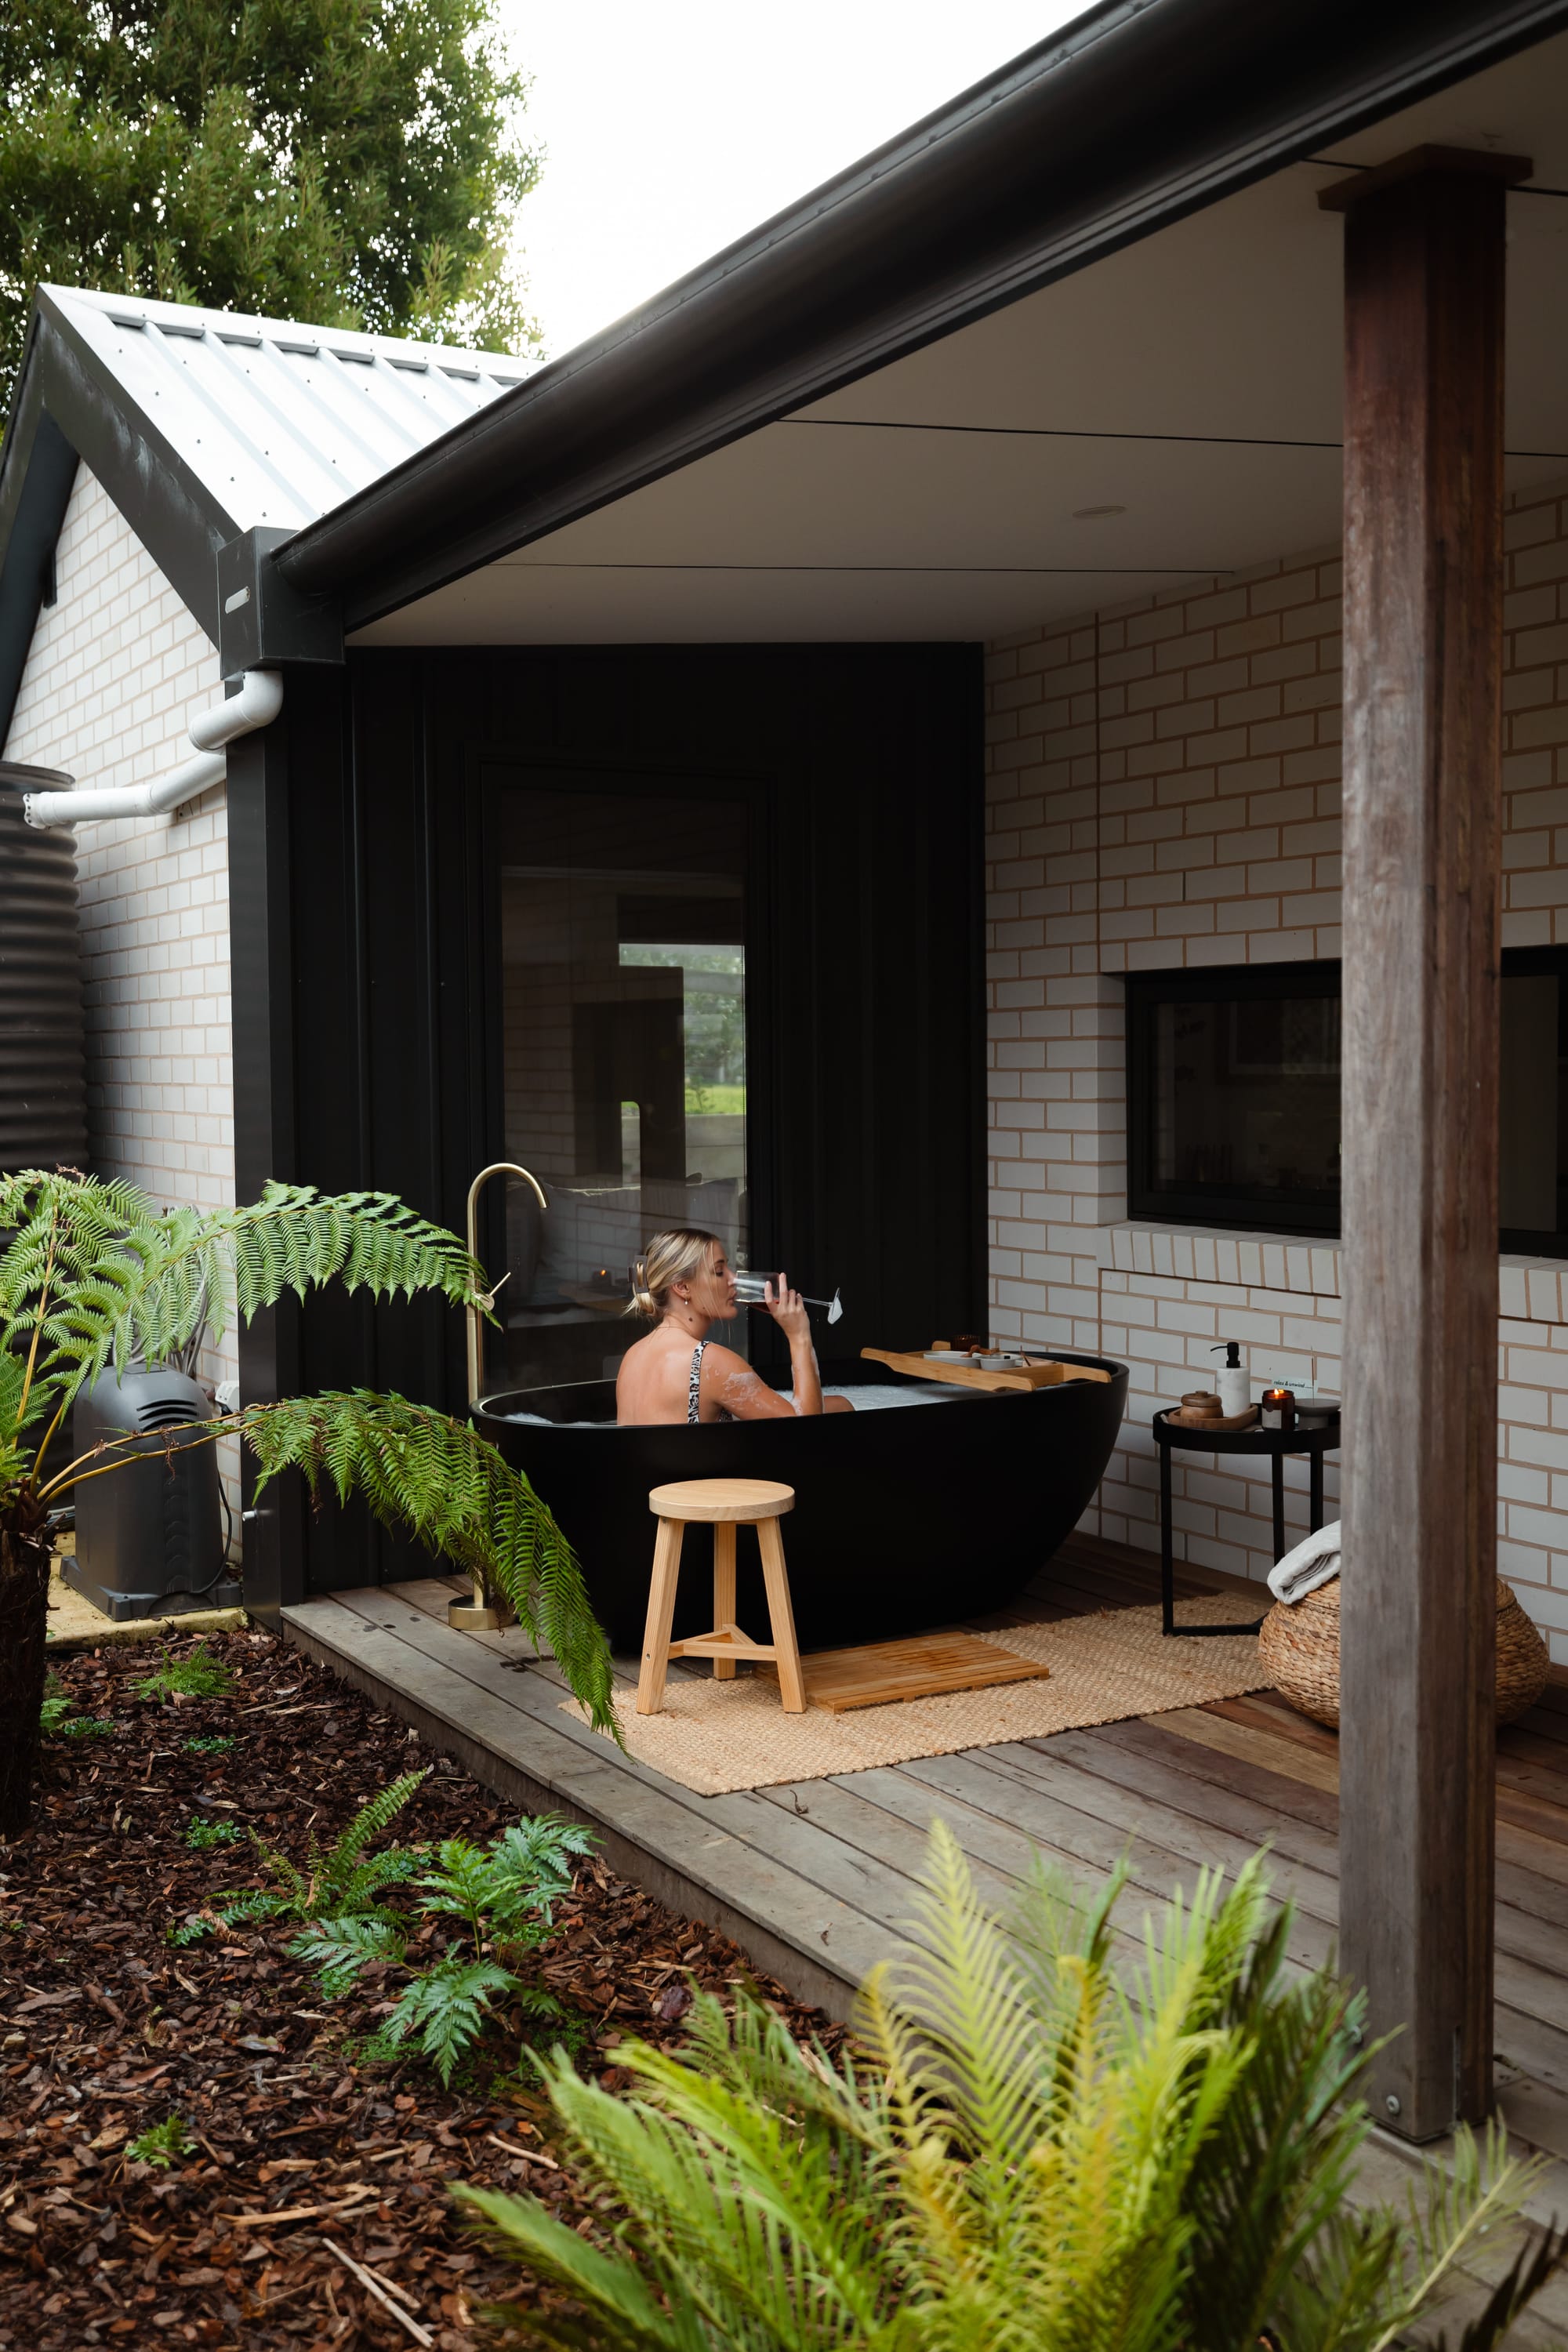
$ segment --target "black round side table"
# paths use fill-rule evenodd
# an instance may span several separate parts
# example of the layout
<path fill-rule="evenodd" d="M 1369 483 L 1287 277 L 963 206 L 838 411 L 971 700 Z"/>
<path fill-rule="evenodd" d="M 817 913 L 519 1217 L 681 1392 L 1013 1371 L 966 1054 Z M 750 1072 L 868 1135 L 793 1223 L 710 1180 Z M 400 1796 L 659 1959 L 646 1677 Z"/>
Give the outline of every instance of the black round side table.
<path fill-rule="evenodd" d="M 1323 1455 L 1340 1445 L 1340 1417 L 1283 1432 L 1256 1424 L 1242 1430 L 1206 1430 L 1172 1421 L 1164 1409 L 1154 1415 L 1152 1425 L 1160 1462 L 1162 1600 L 1163 1634 L 1205 1636 L 1258 1630 L 1262 1617 L 1250 1624 L 1201 1625 L 1176 1624 L 1173 1616 L 1173 1570 L 1172 1513 L 1172 1453 L 1178 1448 L 1217 1454 L 1248 1454 L 1272 1457 L 1273 1537 L 1276 1560 L 1285 1554 L 1283 1456 L 1305 1454 L 1310 1461 L 1309 1533 L 1323 1525 Z"/>

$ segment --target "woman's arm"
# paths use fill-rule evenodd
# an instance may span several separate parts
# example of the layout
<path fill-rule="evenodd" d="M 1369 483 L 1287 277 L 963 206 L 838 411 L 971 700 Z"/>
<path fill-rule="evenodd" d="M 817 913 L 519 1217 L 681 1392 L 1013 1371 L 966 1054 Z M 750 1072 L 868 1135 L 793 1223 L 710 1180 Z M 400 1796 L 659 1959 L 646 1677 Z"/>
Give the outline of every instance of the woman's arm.
<path fill-rule="evenodd" d="M 773 1390 L 733 1350 L 710 1343 L 704 1351 L 701 1371 L 701 1390 L 737 1419 L 820 1416 L 826 1411 L 849 1411 L 847 1400 L 823 1398 L 819 1370 L 810 1333 L 808 1311 L 798 1292 L 789 1289 L 782 1277 L 778 1299 L 773 1299 L 771 1284 L 763 1310 L 771 1315 L 786 1338 L 791 1354 L 793 1401 Z"/>
<path fill-rule="evenodd" d="M 781 1273 L 777 1299 L 773 1296 L 772 1284 L 767 1285 L 764 1308 L 786 1338 L 790 1349 L 795 1413 L 803 1417 L 820 1415 L 824 1409 L 819 1370 L 810 1333 L 809 1315 L 799 1293 L 787 1286 L 787 1276 Z"/>
<path fill-rule="evenodd" d="M 796 1408 L 791 1400 L 772 1388 L 740 1355 L 721 1345 L 710 1343 L 704 1352 L 700 1374 L 701 1396 L 742 1420 L 795 1416 Z"/>

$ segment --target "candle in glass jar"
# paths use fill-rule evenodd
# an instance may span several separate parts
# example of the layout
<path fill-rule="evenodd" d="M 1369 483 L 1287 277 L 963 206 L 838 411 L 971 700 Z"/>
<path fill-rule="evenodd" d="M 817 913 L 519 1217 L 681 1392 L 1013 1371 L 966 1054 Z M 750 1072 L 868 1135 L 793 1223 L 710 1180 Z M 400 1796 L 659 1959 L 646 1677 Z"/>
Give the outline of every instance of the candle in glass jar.
<path fill-rule="evenodd" d="M 1266 1430 L 1290 1431 L 1296 1424 L 1296 1400 L 1293 1392 L 1284 1388 L 1270 1388 L 1264 1391 L 1260 1403 L 1260 1426 Z"/>

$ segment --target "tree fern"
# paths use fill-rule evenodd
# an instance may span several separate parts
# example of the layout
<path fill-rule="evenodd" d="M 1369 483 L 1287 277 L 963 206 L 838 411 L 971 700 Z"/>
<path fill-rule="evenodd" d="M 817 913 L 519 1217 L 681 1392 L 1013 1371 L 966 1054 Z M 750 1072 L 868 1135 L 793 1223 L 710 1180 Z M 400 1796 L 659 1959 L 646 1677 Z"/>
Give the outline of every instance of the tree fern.
<path fill-rule="evenodd" d="M 160 1208 L 133 1186 L 63 1171 L 0 1175 L 0 1556 L 14 1593 L 7 1606 L 32 1632 L 0 1672 L 0 1836 L 21 1834 L 29 1818 L 42 1685 L 46 1586 L 43 1531 L 49 1509 L 85 1480 L 110 1475 L 144 1457 L 140 1432 L 105 1440 L 73 1463 L 47 1459 L 73 1397 L 110 1360 L 167 1361 L 198 1334 L 332 1280 L 380 1298 L 433 1290 L 455 1305 L 488 1307 L 482 1273 L 456 1237 L 382 1192 L 324 1196 L 310 1186 L 270 1183 L 256 1204 L 214 1213 Z M 540 1648 L 550 1650 L 595 1726 L 616 1736 L 608 1653 L 570 1545 L 531 1488 L 464 1424 L 400 1397 L 358 1392 L 245 1410 L 166 1439 L 170 1455 L 234 1433 L 251 1444 L 267 1475 L 297 1465 L 316 1491 L 324 1475 L 342 1499 L 357 1487 L 383 1522 L 406 1530 L 501 1589 Z"/>
<path fill-rule="evenodd" d="M 65 1396 L 99 1373 L 112 1351 L 162 1362 L 190 1340 L 205 1322 L 219 1335 L 236 1313 L 247 1319 L 289 1290 L 300 1297 L 334 1278 L 380 1297 L 435 1289 L 459 1306 L 483 1295 L 483 1275 L 456 1237 L 419 1216 L 391 1194 L 365 1192 L 326 1197 L 309 1186 L 269 1183 L 257 1204 L 213 1213 L 181 1207 L 161 1211 L 132 1186 L 68 1174 L 32 1171 L 0 1181 L 0 1229 L 16 1227 L 0 1262 L 0 1338 L 42 1331 L 46 1349 L 37 1370 L 57 1377 Z"/>
<path fill-rule="evenodd" d="M 314 1495 L 325 1480 L 342 1500 L 357 1492 L 382 1522 L 411 1532 L 426 1544 L 500 1590 L 535 1644 L 550 1651 L 595 1727 L 616 1734 L 609 1652 L 572 1547 L 526 1478 L 465 1423 L 408 1400 L 357 1390 L 330 1392 L 247 1410 L 237 1424 L 269 1478 L 286 1467 L 302 1471 Z"/>
<path fill-rule="evenodd" d="M 743 1997 L 731 2021 L 700 1998 L 685 2056 L 623 2043 L 631 2096 L 581 2080 L 560 2052 L 543 2068 L 565 2142 L 590 2187 L 625 2217 L 615 2252 L 588 2247 L 538 2202 L 470 2189 L 459 2192 L 495 2235 L 577 2306 L 506 2314 L 530 2341 L 630 2352 L 1217 2352 L 1272 2342 L 1283 2352 L 1387 2352 L 1419 2323 L 1458 2256 L 1493 2246 L 1536 2178 L 1461 2135 L 1452 2175 L 1429 2174 L 1414 2204 L 1351 2212 L 1344 2199 L 1350 2161 L 1371 2125 L 1353 2100 L 1352 2004 L 1331 1976 L 1285 1982 L 1284 1939 L 1255 1864 L 1227 1889 L 1212 1874 L 1148 1924 L 1127 1985 L 1111 1973 L 1111 1920 L 1103 1904 L 1077 1919 L 1043 1879 L 1026 1886 L 1010 1920 L 983 1906 L 950 1832 L 938 1825 L 910 1939 L 868 1980 L 858 2018 L 863 2059 L 833 2066 Z M 1521 2256 L 1463 2349 L 1486 2352 L 1563 2254 L 1556 2242 Z"/>

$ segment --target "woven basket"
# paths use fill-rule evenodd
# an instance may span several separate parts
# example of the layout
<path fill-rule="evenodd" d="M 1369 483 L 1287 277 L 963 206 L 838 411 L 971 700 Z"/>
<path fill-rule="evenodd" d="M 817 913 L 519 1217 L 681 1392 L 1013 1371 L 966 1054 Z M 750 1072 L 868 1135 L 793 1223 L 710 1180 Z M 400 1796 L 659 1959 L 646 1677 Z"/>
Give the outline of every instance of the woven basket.
<path fill-rule="evenodd" d="M 1258 1638 L 1261 1661 L 1281 1695 L 1303 1714 L 1332 1728 L 1339 1725 L 1340 1582 L 1336 1578 L 1291 1606 L 1276 1602 L 1263 1621 Z M 1547 1681 L 1548 1653 L 1543 1640 L 1506 1581 L 1497 1580 L 1497 1720 L 1500 1725 L 1516 1719 L 1538 1701 Z"/>

